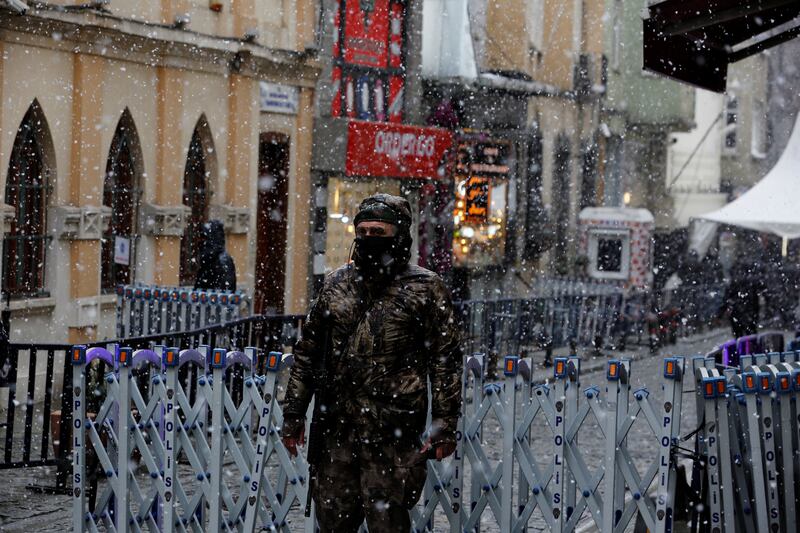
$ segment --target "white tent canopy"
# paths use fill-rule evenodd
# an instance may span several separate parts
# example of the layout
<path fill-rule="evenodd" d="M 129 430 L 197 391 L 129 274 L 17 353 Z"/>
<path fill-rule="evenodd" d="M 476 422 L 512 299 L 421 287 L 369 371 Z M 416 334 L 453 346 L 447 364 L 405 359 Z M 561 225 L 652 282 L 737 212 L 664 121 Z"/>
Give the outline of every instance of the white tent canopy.
<path fill-rule="evenodd" d="M 738 226 L 762 232 L 772 233 L 788 239 L 800 238 L 800 116 L 799 114 L 786 148 L 775 166 L 753 187 L 734 201 L 715 211 L 698 217 L 709 221 Z"/>

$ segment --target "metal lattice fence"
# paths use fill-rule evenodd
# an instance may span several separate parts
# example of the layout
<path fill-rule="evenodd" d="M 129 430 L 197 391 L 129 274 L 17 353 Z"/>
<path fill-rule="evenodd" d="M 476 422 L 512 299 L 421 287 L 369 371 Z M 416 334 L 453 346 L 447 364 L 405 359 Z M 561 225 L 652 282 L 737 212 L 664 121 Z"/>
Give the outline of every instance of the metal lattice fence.
<path fill-rule="evenodd" d="M 253 531 L 255 527 L 284 531 L 314 529 L 314 519 L 300 516 L 308 491 L 308 466 L 302 455 L 292 459 L 279 438 L 283 415 L 276 399 L 281 370 L 291 366 L 292 357 L 248 348 L 242 352 L 203 348 L 183 350 L 159 347 L 153 351 L 75 347 L 72 352 L 74 429 L 73 524 L 75 530 L 113 529 L 179 531 Z M 676 473 L 671 451 L 680 429 L 682 358 L 668 359 L 664 382 L 668 407 L 653 406 L 646 390 L 630 391 L 630 362 L 623 360 L 609 361 L 603 394 L 597 386 L 580 390 L 580 359 L 557 358 L 551 385 L 535 385 L 530 361 L 509 356 L 504 362 L 504 379 L 486 383 L 483 356 L 468 357 L 463 376 L 464 411 L 458 425 L 456 453 L 448 461 L 430 461 L 422 501 L 410 511 L 416 532 L 444 527 L 451 531 L 472 531 L 488 519 L 503 531 L 524 531 L 532 523 L 554 531 L 574 531 L 580 523 L 592 522 L 602 531 L 621 531 L 639 515 L 652 531 L 669 531 Z M 106 398 L 96 414 L 86 412 L 86 367 L 96 358 L 108 365 Z M 627 439 L 636 421 L 645 426 L 658 452 L 644 464 L 633 458 Z M 548 454 L 534 453 L 531 440 L 541 438 L 552 443 Z M 589 457 L 579 438 L 592 439 L 601 456 Z M 189 365 L 198 368 L 197 379 L 181 379 L 181 369 Z M 488 425 L 500 442 L 500 454 L 489 436 Z M 594 421 L 587 435 L 588 420 Z"/>

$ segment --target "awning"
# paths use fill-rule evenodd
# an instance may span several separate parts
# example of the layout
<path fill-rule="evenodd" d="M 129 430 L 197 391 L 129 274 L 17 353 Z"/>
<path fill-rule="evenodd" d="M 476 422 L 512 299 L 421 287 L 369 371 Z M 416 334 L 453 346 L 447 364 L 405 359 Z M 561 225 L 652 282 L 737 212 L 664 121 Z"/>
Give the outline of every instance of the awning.
<path fill-rule="evenodd" d="M 648 6 L 643 28 L 644 68 L 699 87 L 717 92 L 725 92 L 728 65 L 793 38 L 800 34 L 800 0 L 665 0 Z"/>
<path fill-rule="evenodd" d="M 738 226 L 762 232 L 772 233 L 789 239 L 800 237 L 800 116 L 798 116 L 792 134 L 785 150 L 776 164 L 758 183 L 737 199 L 716 211 L 703 215 L 699 218 L 725 224 Z"/>

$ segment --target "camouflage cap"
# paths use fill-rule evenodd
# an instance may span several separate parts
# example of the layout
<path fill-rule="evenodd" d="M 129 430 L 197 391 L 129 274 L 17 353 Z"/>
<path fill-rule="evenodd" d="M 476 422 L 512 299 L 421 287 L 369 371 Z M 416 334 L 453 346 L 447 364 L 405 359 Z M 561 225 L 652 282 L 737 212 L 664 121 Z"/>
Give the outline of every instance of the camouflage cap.
<path fill-rule="evenodd" d="M 377 221 L 389 223 L 399 227 L 410 227 L 412 221 L 410 203 L 404 198 L 384 193 L 377 193 L 368 197 L 361 202 L 358 212 L 354 218 L 354 225 L 358 225 L 360 222 L 369 221 Z"/>

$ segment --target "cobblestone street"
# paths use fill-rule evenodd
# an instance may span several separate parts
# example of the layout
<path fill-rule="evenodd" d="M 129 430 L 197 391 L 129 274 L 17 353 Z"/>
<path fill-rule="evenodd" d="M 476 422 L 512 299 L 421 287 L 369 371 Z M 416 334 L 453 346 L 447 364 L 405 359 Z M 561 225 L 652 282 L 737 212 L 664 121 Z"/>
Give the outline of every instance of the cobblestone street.
<path fill-rule="evenodd" d="M 2 495 L 0 499 L 0 531 L 63 531 L 70 528 L 71 513 L 70 498 L 63 495 L 50 495 L 34 493 L 26 487 L 35 482 L 46 484 L 52 483 L 54 476 L 52 468 L 38 468 L 0 471 L 0 483 Z M 662 350 L 658 357 L 651 357 L 647 349 L 643 348 L 624 354 L 633 359 L 631 376 L 632 390 L 642 387 L 648 388 L 657 403 L 661 397 L 661 355 L 682 355 L 689 356 L 706 351 L 725 337 L 728 331 L 720 331 L 679 341 L 677 345 Z M 655 458 L 656 440 L 643 420 L 638 420 L 633 426 L 628 440 L 633 458 L 641 473 Z M 590 416 L 579 434 L 582 452 L 591 471 L 595 470 L 603 453 L 598 440 L 595 445 L 591 437 L 599 431 L 596 420 Z M 487 417 L 484 429 L 484 447 L 488 460 L 495 466 L 501 458 L 501 433 L 496 418 Z M 583 360 L 581 390 L 594 384 L 602 389 L 606 379 L 603 374 L 606 358 L 591 357 Z M 540 465 L 551 459 L 552 438 L 548 438 L 543 419 L 538 418 L 533 427 L 543 427 L 543 432 L 532 434 L 532 445 L 535 457 L 541 457 Z M 683 433 L 688 433 L 695 426 L 695 403 L 690 393 L 694 389 L 690 379 L 684 384 Z M 499 532 L 497 522 L 488 508 L 483 515 L 482 531 Z M 531 521 L 531 530 L 545 530 L 538 509 Z M 536 381 L 543 382 L 551 376 L 551 369 L 536 370 Z M 440 512 L 435 523 L 435 531 L 445 531 L 443 517 Z M 298 508 L 292 513 L 295 523 L 300 523 L 302 510 Z M 467 467 L 464 486 L 468 492 L 471 473 Z M 591 531 L 587 512 L 582 523 L 585 530 Z M 465 503 L 470 494 L 465 491 Z"/>

